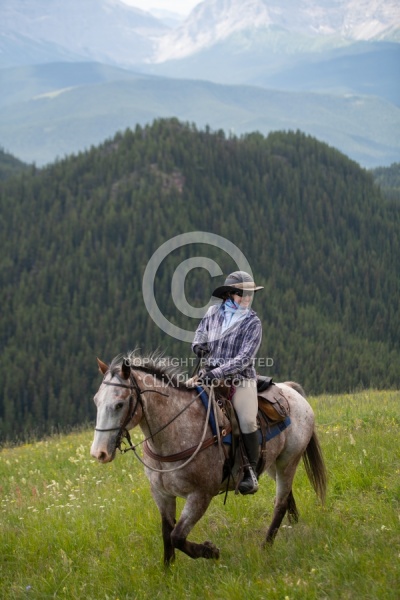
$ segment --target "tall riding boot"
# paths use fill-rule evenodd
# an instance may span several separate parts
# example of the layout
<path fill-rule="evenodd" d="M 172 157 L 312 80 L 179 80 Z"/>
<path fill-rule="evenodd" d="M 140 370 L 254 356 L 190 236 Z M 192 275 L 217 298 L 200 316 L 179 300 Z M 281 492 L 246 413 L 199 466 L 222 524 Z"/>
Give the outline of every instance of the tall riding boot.
<path fill-rule="evenodd" d="M 258 430 L 249 434 L 242 434 L 242 437 L 246 452 L 249 464 L 249 466 L 245 468 L 244 476 L 238 488 L 241 494 L 245 495 L 248 494 L 254 494 L 258 489 L 258 482 L 256 474 L 256 467 L 259 457 L 259 439 Z"/>

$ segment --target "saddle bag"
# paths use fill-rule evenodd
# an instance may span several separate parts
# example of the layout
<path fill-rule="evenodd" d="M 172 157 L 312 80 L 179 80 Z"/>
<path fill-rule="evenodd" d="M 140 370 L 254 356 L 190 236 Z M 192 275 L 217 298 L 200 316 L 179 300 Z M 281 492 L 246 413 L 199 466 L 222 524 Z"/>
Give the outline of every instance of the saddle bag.
<path fill-rule="evenodd" d="M 262 392 L 258 392 L 258 405 L 260 410 L 265 414 L 269 421 L 273 423 L 281 422 L 289 415 L 290 411 L 289 404 L 286 398 L 275 384 L 271 383 L 268 388 Z"/>

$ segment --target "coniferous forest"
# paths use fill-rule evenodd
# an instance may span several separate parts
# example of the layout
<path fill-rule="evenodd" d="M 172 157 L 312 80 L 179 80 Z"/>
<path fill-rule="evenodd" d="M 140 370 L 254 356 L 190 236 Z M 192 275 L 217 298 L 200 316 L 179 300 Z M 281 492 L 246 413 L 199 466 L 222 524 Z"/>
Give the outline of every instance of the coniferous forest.
<path fill-rule="evenodd" d="M 253 306 L 263 322 L 264 334 L 259 356 L 273 358 L 273 366 L 259 370 L 277 380 L 295 379 L 310 393 L 351 391 L 366 388 L 398 388 L 400 373 L 400 204 L 383 196 L 370 174 L 338 151 L 300 132 L 276 132 L 266 137 L 256 133 L 237 138 L 169 119 L 122 133 L 98 147 L 38 170 L 33 165 L 0 181 L 1 297 L 0 338 L 0 438 L 14 440 L 62 429 L 94 419 L 93 396 L 100 383 L 95 356 L 107 361 L 138 346 L 145 354 L 159 348 L 171 357 L 191 357 L 190 345 L 168 336 L 150 319 L 142 298 L 142 278 L 149 259 L 162 243 L 183 232 L 200 231 L 215 233 L 234 243 L 247 257 L 257 282 L 266 288 L 255 296 Z M 155 282 L 155 299 L 167 318 L 181 327 L 194 330 L 198 322 L 178 312 L 171 296 L 171 279 L 178 264 L 194 255 L 215 259 L 225 275 L 237 268 L 231 256 L 217 248 L 195 243 L 175 250 L 161 263 Z M 182 292 L 190 305 L 200 307 L 208 302 L 212 290 L 224 281 L 224 276 L 214 280 L 203 267 L 189 272 Z"/>

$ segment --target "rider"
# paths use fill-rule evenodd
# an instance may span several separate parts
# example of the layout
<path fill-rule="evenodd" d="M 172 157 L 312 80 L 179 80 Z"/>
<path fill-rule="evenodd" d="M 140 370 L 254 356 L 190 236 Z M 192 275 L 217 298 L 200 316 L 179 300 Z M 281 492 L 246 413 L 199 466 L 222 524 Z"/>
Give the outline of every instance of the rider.
<path fill-rule="evenodd" d="M 243 494 L 252 494 L 258 490 L 258 481 L 255 473 L 259 454 L 259 445 L 257 419 L 258 406 L 256 376 L 254 360 L 262 339 L 262 328 L 260 319 L 250 307 L 254 292 L 264 288 L 255 284 L 251 276 L 243 271 L 235 271 L 226 278 L 224 285 L 215 289 L 212 295 L 223 301 L 210 307 L 197 328 L 192 346 L 193 350 L 198 357 L 205 358 L 205 370 L 200 377 L 204 385 L 210 385 L 217 380 L 228 380 L 234 387 L 232 402 L 236 411 L 249 464 L 246 468 L 238 490 Z"/>

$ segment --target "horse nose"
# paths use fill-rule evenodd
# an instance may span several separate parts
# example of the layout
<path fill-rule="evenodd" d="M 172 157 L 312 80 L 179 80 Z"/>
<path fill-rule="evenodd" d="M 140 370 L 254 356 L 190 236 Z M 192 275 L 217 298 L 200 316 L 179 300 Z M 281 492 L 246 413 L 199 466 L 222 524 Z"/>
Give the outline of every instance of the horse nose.
<path fill-rule="evenodd" d="M 110 458 L 109 454 L 104 450 L 97 449 L 92 446 L 90 454 L 100 462 L 107 462 L 111 459 Z"/>

